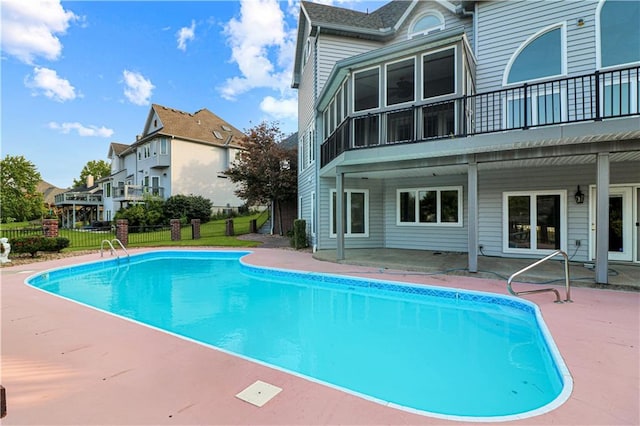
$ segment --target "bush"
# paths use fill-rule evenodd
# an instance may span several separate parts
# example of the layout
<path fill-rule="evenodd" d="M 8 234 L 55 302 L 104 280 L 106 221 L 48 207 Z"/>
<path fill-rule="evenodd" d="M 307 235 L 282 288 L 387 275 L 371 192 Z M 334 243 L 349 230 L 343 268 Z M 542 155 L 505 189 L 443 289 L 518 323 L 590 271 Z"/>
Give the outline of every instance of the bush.
<path fill-rule="evenodd" d="M 164 204 L 164 216 L 168 219 L 180 219 L 184 221 L 186 217 L 186 223 L 190 223 L 191 219 L 200 219 L 201 223 L 207 223 L 211 218 L 212 202 L 209 200 L 201 196 L 189 195 L 174 195 L 166 200 Z"/>
<path fill-rule="evenodd" d="M 10 241 L 11 247 L 11 252 L 17 254 L 28 253 L 35 258 L 38 251 L 53 252 L 59 252 L 70 245 L 70 239 L 63 237 L 25 236 L 27 237 L 21 237 L 15 238 Z"/>
<path fill-rule="evenodd" d="M 292 246 L 296 249 L 306 248 L 308 245 L 306 230 L 306 221 L 301 219 L 295 219 L 293 225 L 293 229 Z"/>

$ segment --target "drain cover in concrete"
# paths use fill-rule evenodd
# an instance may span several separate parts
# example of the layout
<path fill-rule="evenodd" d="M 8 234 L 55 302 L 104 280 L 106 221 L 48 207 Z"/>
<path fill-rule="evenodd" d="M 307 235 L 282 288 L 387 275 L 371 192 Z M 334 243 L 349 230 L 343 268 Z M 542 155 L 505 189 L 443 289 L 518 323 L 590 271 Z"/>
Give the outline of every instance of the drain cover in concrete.
<path fill-rule="evenodd" d="M 252 404 L 256 406 L 261 407 L 282 391 L 282 389 L 273 385 L 258 380 L 254 383 L 236 395 L 236 397 Z"/>

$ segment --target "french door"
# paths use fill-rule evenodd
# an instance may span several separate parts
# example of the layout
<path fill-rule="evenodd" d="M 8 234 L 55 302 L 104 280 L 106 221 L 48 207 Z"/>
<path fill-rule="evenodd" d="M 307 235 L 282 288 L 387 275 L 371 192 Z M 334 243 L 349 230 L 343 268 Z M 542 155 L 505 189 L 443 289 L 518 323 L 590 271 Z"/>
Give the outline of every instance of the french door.
<path fill-rule="evenodd" d="M 629 186 L 611 186 L 609 192 L 609 260 L 629 261 L 638 260 L 637 249 L 633 246 L 638 244 L 637 239 L 634 235 L 634 230 L 638 218 L 634 217 L 634 209 L 637 216 L 637 209 L 633 208 L 633 188 Z M 591 259 L 595 259 L 596 223 L 596 188 L 592 185 L 590 200 L 591 246 Z"/>

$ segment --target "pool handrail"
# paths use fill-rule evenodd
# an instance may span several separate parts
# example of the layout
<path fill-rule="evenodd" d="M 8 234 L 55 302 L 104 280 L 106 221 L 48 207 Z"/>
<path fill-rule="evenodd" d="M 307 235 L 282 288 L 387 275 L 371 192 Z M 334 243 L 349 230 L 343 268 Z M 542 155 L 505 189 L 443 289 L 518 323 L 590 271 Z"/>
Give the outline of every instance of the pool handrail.
<path fill-rule="evenodd" d="M 511 275 L 508 279 L 507 284 L 507 288 L 510 294 L 517 296 L 551 291 L 555 293 L 556 297 L 555 303 L 572 302 L 570 295 L 569 263 L 568 255 L 563 250 L 556 250 L 547 256 L 533 263 Z M 562 300 L 558 291 L 553 288 L 548 288 L 524 291 L 516 292 L 512 289 L 512 282 L 515 277 L 552 258 L 560 254 L 564 259 L 565 284 L 566 290 L 566 297 L 564 301 Z"/>
<path fill-rule="evenodd" d="M 101 242 L 101 246 L 100 251 L 101 257 L 103 257 L 104 246 L 105 242 L 109 247 L 110 251 L 111 254 L 116 256 L 118 258 L 120 257 L 114 247 L 113 242 L 115 242 L 120 246 L 127 256 L 127 258 L 129 258 L 129 254 L 127 250 L 119 239 L 115 238 L 110 241 L 106 239 Z"/>

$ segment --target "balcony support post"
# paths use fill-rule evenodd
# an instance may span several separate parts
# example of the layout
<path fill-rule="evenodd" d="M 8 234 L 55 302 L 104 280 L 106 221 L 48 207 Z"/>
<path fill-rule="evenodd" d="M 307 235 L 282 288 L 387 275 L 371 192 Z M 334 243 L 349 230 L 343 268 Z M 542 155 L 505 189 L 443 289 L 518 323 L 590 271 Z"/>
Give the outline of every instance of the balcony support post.
<path fill-rule="evenodd" d="M 610 226 L 609 213 L 609 186 L 610 182 L 609 153 L 599 153 L 597 156 L 596 197 L 596 249 L 595 278 L 597 283 L 602 284 L 608 284 L 608 266 L 609 244 L 609 230 Z"/>
<path fill-rule="evenodd" d="M 479 248 L 478 235 L 478 168 L 475 156 L 468 162 L 468 268 L 469 272 L 474 273 L 478 272 L 478 252 Z"/>
<path fill-rule="evenodd" d="M 344 220 L 345 216 L 344 211 L 345 208 L 344 203 L 344 172 L 338 167 L 336 171 L 336 245 L 336 261 L 345 260 L 345 244 L 344 240 L 345 232 L 345 225 Z"/>

